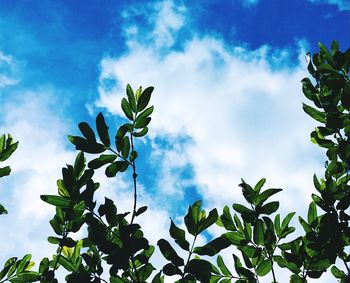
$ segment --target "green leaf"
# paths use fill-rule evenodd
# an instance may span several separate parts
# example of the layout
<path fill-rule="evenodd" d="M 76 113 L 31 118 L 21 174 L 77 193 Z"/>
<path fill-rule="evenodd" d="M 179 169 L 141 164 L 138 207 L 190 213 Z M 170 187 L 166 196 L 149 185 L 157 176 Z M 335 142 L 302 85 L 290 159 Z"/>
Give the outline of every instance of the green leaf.
<path fill-rule="evenodd" d="M 231 272 L 229 270 L 225 264 L 223 259 L 221 255 L 218 255 L 217 260 L 217 264 L 220 270 L 224 275 L 228 276 L 232 276 Z"/>
<path fill-rule="evenodd" d="M 95 154 L 96 153 L 100 153 L 104 152 L 106 148 L 105 147 L 103 144 L 97 143 L 87 143 L 89 142 L 85 139 L 77 136 L 74 136 L 68 135 L 68 139 L 69 139 L 71 143 L 75 145 L 77 150 L 81 150 L 87 153 Z"/>
<path fill-rule="evenodd" d="M 134 127 L 137 129 L 145 128 L 150 123 L 151 119 L 151 117 L 146 117 L 148 118 L 137 119 L 137 121 L 135 123 Z"/>
<path fill-rule="evenodd" d="M 177 227 L 173 221 L 171 219 L 171 225 L 169 230 L 170 234 L 170 235 L 181 248 L 187 251 L 189 251 L 190 245 L 188 241 L 186 240 L 185 235 L 185 231 Z"/>
<path fill-rule="evenodd" d="M 176 266 L 184 266 L 184 260 L 180 257 L 178 256 L 176 252 L 172 247 L 167 240 L 163 239 L 160 239 L 157 243 L 161 252 L 164 257 Z"/>
<path fill-rule="evenodd" d="M 263 179 L 259 180 L 259 182 L 255 185 L 254 190 L 258 195 L 261 189 L 265 183 L 266 182 L 266 178 L 261 178 Z"/>
<path fill-rule="evenodd" d="M 237 229 L 235 225 L 234 222 L 230 213 L 229 207 L 226 204 L 223 210 L 223 215 L 220 216 L 220 219 L 224 226 L 226 230 L 234 231 L 238 230 Z"/>
<path fill-rule="evenodd" d="M 337 41 L 335 40 L 333 40 L 331 45 L 332 55 L 335 55 L 338 50 L 339 52 L 339 45 Z"/>
<path fill-rule="evenodd" d="M 140 96 L 137 102 L 137 111 L 140 112 L 147 107 L 148 104 L 150 100 L 152 92 L 153 92 L 154 88 L 155 87 L 149 87 L 145 89 Z"/>
<path fill-rule="evenodd" d="M 130 85 L 128 83 L 126 89 L 126 95 L 127 93 L 128 100 L 131 110 L 135 113 L 137 112 L 136 103 L 136 99 L 133 91 Z"/>
<path fill-rule="evenodd" d="M 96 143 L 96 139 L 94 131 L 91 128 L 86 122 L 82 122 L 78 124 L 78 126 L 80 130 L 83 135 L 88 141 L 92 143 Z"/>
<path fill-rule="evenodd" d="M 140 137 L 145 136 L 148 132 L 148 128 L 147 127 L 143 128 L 141 131 L 137 132 L 134 132 L 133 135 L 135 137 Z"/>
<path fill-rule="evenodd" d="M 234 210 L 241 214 L 246 213 L 250 213 L 254 212 L 250 209 L 240 204 L 233 204 L 232 206 Z"/>
<path fill-rule="evenodd" d="M 268 274 L 271 271 L 272 267 L 272 263 L 270 259 L 265 259 L 258 265 L 256 271 L 259 277 L 260 276 L 264 276 Z"/>
<path fill-rule="evenodd" d="M 191 205 L 190 205 L 187 213 L 184 218 L 184 220 L 187 230 L 191 235 L 196 236 L 198 227 L 197 226 L 199 218 L 200 211 L 201 205 L 201 201 L 197 201 Z"/>
<path fill-rule="evenodd" d="M 245 238 L 245 237 L 238 232 L 229 232 L 222 234 L 222 237 L 226 240 L 232 244 L 236 246 L 240 246 L 245 245 L 250 241 Z"/>
<path fill-rule="evenodd" d="M 255 203 L 256 197 L 256 193 L 254 189 L 249 185 L 242 179 L 242 183 L 238 185 L 243 188 L 242 189 L 242 190 L 244 198 L 246 199 L 248 203 L 253 204 Z"/>
<path fill-rule="evenodd" d="M 116 155 L 112 154 L 102 154 L 97 158 L 92 160 L 88 163 L 88 167 L 92 169 L 97 169 L 105 165 L 114 161 L 117 157 Z"/>
<path fill-rule="evenodd" d="M 219 237 L 211 241 L 205 245 L 201 247 L 196 247 L 193 252 L 199 255 L 204 255 L 213 256 L 219 253 L 221 250 L 226 248 L 230 246 L 230 242 L 223 237 Z"/>
<path fill-rule="evenodd" d="M 345 278 L 346 276 L 345 272 L 341 270 L 336 266 L 334 265 L 333 267 L 332 265 L 331 272 L 335 278 L 342 279 L 340 278 Z"/>
<path fill-rule="evenodd" d="M 81 151 L 80 151 L 77 156 L 75 160 L 74 167 L 74 171 L 76 175 L 77 179 L 82 174 L 84 169 L 85 169 L 85 165 L 86 159 L 85 161 L 84 153 Z"/>
<path fill-rule="evenodd" d="M 162 270 L 165 275 L 172 276 L 178 274 L 178 275 L 182 275 L 182 273 L 180 269 L 178 267 L 171 263 L 169 263 L 165 265 Z"/>
<path fill-rule="evenodd" d="M 126 99 L 127 98 L 122 98 L 121 105 L 123 111 L 126 116 L 129 120 L 133 121 L 134 118 L 132 110 L 129 103 Z"/>
<path fill-rule="evenodd" d="M 319 41 L 318 45 L 320 49 L 320 53 L 324 56 L 324 59 L 325 57 L 327 61 L 333 68 L 335 65 L 335 63 L 333 58 L 326 47 L 320 42 Z"/>
<path fill-rule="evenodd" d="M 279 207 L 279 203 L 278 201 L 274 201 L 269 203 L 268 203 L 262 206 L 261 210 L 261 214 L 265 214 L 269 215 L 277 211 Z"/>
<path fill-rule="evenodd" d="M 277 214 L 275 217 L 274 222 L 274 226 L 277 236 L 280 236 L 281 227 L 280 218 L 280 214 Z"/>
<path fill-rule="evenodd" d="M 303 218 L 299 216 L 298 219 L 303 228 L 306 233 L 312 232 L 312 230 L 310 226 Z"/>
<path fill-rule="evenodd" d="M 125 136 L 123 140 L 123 144 L 124 144 L 122 149 L 121 152 L 122 155 L 125 160 L 129 155 L 130 149 L 130 144 L 129 137 Z"/>
<path fill-rule="evenodd" d="M 128 167 L 128 162 L 124 161 L 116 161 L 112 163 L 106 168 L 105 173 L 107 177 L 114 177 L 117 173 L 118 172 L 124 172 Z"/>
<path fill-rule="evenodd" d="M 282 231 L 287 227 L 288 227 L 289 224 L 291 220 L 295 214 L 295 212 L 291 212 L 289 213 L 288 213 L 286 217 L 283 219 L 281 227 L 281 231 Z"/>
<path fill-rule="evenodd" d="M 41 195 L 40 197 L 44 202 L 48 203 L 57 207 L 63 208 L 67 208 L 70 207 L 71 203 L 71 200 L 66 198 L 60 197 L 62 196 L 50 195 Z"/>
<path fill-rule="evenodd" d="M 147 210 L 147 206 L 143 206 L 141 207 L 136 211 L 135 216 L 138 216 L 145 212 Z"/>
<path fill-rule="evenodd" d="M 9 213 L 8 212 L 3 205 L 0 204 L 0 215 L 5 214 Z"/>
<path fill-rule="evenodd" d="M 211 266 L 209 262 L 201 259 L 193 259 L 191 260 L 190 260 L 187 266 L 187 272 L 189 272 L 194 275 L 196 279 L 203 283 L 208 283 L 211 276 Z"/>
<path fill-rule="evenodd" d="M 32 255 L 30 254 L 26 254 L 18 263 L 16 270 L 16 273 L 17 275 L 25 270 L 30 262 L 30 261 L 32 257 Z"/>
<path fill-rule="evenodd" d="M 109 147 L 110 145 L 110 140 L 108 132 L 108 128 L 109 129 L 105 122 L 105 120 L 103 115 L 101 112 L 97 115 L 96 120 L 96 125 L 98 134 L 101 141 L 106 147 Z"/>
<path fill-rule="evenodd" d="M 253 239 L 256 245 L 262 245 L 264 242 L 264 222 L 260 219 L 258 219 L 254 225 L 254 228 Z"/>
<path fill-rule="evenodd" d="M 308 223 L 311 225 L 317 218 L 317 211 L 315 202 L 311 202 L 309 206 L 307 218 L 308 219 Z"/>
<path fill-rule="evenodd" d="M 0 168 L 0 178 L 6 176 L 8 176 L 10 174 L 11 170 L 10 166 L 5 166 L 7 167 Z"/>
<path fill-rule="evenodd" d="M 265 202 L 268 198 L 277 193 L 283 190 L 281 189 L 267 189 L 257 196 L 257 200 L 256 205 L 259 205 Z"/>
<path fill-rule="evenodd" d="M 326 122 L 326 113 L 319 111 L 303 103 L 303 110 L 310 116 L 314 119 L 319 122 L 324 123 Z"/>
<path fill-rule="evenodd" d="M 12 143 L 12 139 L 11 135 L 8 135 L 8 138 L 6 142 L 6 146 L 4 151 L 0 152 L 0 161 L 4 161 L 8 159 L 13 153 L 17 148 L 19 143 L 20 142 Z"/>
<path fill-rule="evenodd" d="M 207 218 L 203 218 L 199 223 L 198 228 L 198 234 L 205 230 L 216 222 L 218 218 L 218 214 L 216 209 L 214 209 L 210 211 Z"/>

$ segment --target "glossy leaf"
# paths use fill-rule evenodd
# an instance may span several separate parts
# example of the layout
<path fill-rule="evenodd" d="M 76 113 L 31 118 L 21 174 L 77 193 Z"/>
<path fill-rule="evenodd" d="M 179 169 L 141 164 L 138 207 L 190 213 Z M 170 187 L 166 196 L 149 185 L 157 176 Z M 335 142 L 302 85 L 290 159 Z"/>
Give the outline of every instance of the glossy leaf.
<path fill-rule="evenodd" d="M 62 208 L 68 208 L 71 204 L 71 200 L 66 198 L 60 197 L 62 196 L 50 195 L 41 195 L 40 197 L 43 201 L 55 206 Z"/>
<path fill-rule="evenodd" d="M 109 129 L 105 122 L 105 120 L 103 115 L 101 112 L 97 115 L 96 120 L 96 126 L 99 137 L 102 143 L 107 147 L 111 146 L 110 145 L 110 140 L 108 132 L 108 128 Z"/>
<path fill-rule="evenodd" d="M 185 231 L 177 227 L 173 221 L 171 219 L 171 224 L 169 232 L 170 232 L 170 235 L 181 248 L 187 251 L 189 251 L 190 244 L 189 243 L 186 239 L 185 236 Z"/>
<path fill-rule="evenodd" d="M 140 112 L 147 107 L 148 104 L 150 100 L 152 92 L 153 92 L 154 88 L 155 87 L 149 87 L 145 89 L 140 96 L 137 102 L 137 111 Z"/>
<path fill-rule="evenodd" d="M 167 240 L 161 239 L 157 242 L 157 244 L 161 252 L 164 257 L 176 266 L 182 266 L 184 265 L 184 261 L 182 258 L 178 256 L 176 252 L 172 247 Z"/>

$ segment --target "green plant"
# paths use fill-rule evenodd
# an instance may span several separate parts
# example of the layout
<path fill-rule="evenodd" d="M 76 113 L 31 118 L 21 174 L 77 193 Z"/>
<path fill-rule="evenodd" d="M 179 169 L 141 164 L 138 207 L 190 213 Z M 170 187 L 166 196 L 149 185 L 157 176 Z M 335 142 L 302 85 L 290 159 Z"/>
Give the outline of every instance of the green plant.
<path fill-rule="evenodd" d="M 290 282 L 307 282 L 307 278 L 319 278 L 328 268 L 339 282 L 350 282 L 350 255 L 345 251 L 350 244 L 349 215 L 346 211 L 350 205 L 349 167 L 350 161 L 350 84 L 349 79 L 350 49 L 343 53 L 338 50 L 338 44 L 334 41 L 330 52 L 320 43 L 320 53 L 314 55 L 308 65 L 308 70 L 313 77 L 314 83 L 308 78 L 302 79 L 303 93 L 319 109 L 303 104 L 304 111 L 321 124 L 311 134 L 311 140 L 328 151 L 324 178 L 313 177 L 316 192 L 312 197 L 306 218 L 297 217 L 305 233 L 287 241 L 296 230 L 289 224 L 296 213 L 291 212 L 284 216 L 278 213 L 279 202 L 270 199 L 282 190 L 275 188 L 263 189 L 265 178 L 253 186 L 242 180 L 240 185 L 246 204 L 234 203 L 231 207 L 225 206 L 220 216 L 215 208 L 208 213 L 201 208 L 201 200 L 191 204 L 184 218 L 185 230 L 181 229 L 171 219 L 169 233 L 177 246 L 162 238 L 156 245 L 168 263 L 157 270 L 149 261 L 155 249 L 144 236 L 138 221 L 138 216 L 146 211 L 147 207 L 137 207 L 137 159 L 136 140 L 146 135 L 154 107 L 148 106 L 154 87 L 133 91 L 129 84 L 126 89 L 126 95 L 121 102 L 122 109 L 128 122 L 120 126 L 111 142 L 109 128 L 102 113 L 96 116 L 96 132 L 85 122 L 78 124 L 82 136 L 68 136 L 78 151 L 74 165 L 68 165 L 62 169 L 62 178 L 57 181 L 58 195 L 41 195 L 42 200 L 56 207 L 56 212 L 50 223 L 55 234 L 48 237 L 48 241 L 58 248 L 52 259 L 44 258 L 40 263 L 38 271 L 32 271 L 31 255 L 26 255 L 20 260 L 13 258 L 9 259 L 0 273 L 0 282 L 57 282 L 56 271 L 62 267 L 67 273 L 65 280 L 69 282 L 149 282 L 156 283 L 164 281 L 165 276 L 176 276 L 176 282 L 259 282 L 259 277 L 270 276 L 273 282 L 277 282 L 276 266 L 291 271 Z M 102 204 L 95 202 L 94 193 L 101 188 L 92 178 L 95 171 L 104 167 L 107 178 L 130 170 L 133 187 L 133 204 L 131 212 L 119 212 L 113 200 L 106 198 Z M 198 247 L 197 238 L 214 224 L 224 230 L 220 236 L 210 240 L 204 245 Z M 234 267 L 227 266 L 221 252 L 228 249 L 232 252 Z M 74 239 L 72 234 L 86 228 L 86 236 L 81 239 Z M 336 261 L 344 262 L 345 270 L 340 269 Z M 186 253 L 184 259 L 177 253 L 181 249 Z M 216 263 L 212 260 L 206 257 L 216 257 Z M 109 270 L 109 277 L 103 270 Z M 5 148 L 12 144 L 10 140 Z"/>

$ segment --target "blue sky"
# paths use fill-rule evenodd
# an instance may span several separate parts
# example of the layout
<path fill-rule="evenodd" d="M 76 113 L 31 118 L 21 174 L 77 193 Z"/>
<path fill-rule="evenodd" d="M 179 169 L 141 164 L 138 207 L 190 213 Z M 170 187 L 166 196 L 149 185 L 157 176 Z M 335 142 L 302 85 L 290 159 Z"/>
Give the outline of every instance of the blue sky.
<path fill-rule="evenodd" d="M 156 89 L 152 100 L 155 107 L 149 138 L 139 146 L 141 157 L 139 161 L 141 202 L 153 207 L 144 220 L 145 232 L 149 232 L 154 241 L 168 231 L 168 218 L 173 217 L 181 224 L 181 216 L 192 201 L 202 198 L 207 208 L 218 207 L 242 200 L 237 186 L 242 176 L 251 184 L 266 176 L 269 186 L 285 188 L 280 198 L 286 211 L 292 209 L 304 214 L 312 189 L 312 173 L 322 171 L 324 153 L 309 142 L 309 132 L 316 126 L 301 110 L 302 95 L 300 81 L 306 74 L 304 55 L 309 51 L 317 51 L 317 41 L 329 46 L 333 39 L 337 39 L 342 50 L 350 47 L 350 3 L 345 0 L 264 0 L 140 1 L 66 1 L 0 0 L 0 133 L 12 133 L 15 138 L 20 140 L 20 147 L 10 162 L 13 169 L 12 176 L 1 180 L 0 198 L 11 214 L 0 218 L 0 227 L 11 232 L 0 234 L 1 249 L 0 263 L 10 256 L 31 252 L 39 258 L 53 248 L 44 242 L 50 231 L 47 220 L 52 216 L 52 209 L 40 201 L 39 194 L 56 192 L 55 182 L 60 176 L 60 168 L 73 160 L 75 152 L 67 140 L 67 134 L 77 134 L 77 124 L 81 121 L 93 122 L 98 112 L 103 111 L 110 124 L 123 122 L 119 106 L 127 82 L 134 87 L 153 85 Z M 104 187 L 104 194 L 114 197 L 120 207 L 130 209 L 131 199 L 129 176 L 106 181 L 102 173 L 96 177 Z M 24 234 L 31 242 L 21 242 Z M 12 238 L 16 244 L 4 245 Z M 154 226 L 154 217 L 161 220 Z"/>

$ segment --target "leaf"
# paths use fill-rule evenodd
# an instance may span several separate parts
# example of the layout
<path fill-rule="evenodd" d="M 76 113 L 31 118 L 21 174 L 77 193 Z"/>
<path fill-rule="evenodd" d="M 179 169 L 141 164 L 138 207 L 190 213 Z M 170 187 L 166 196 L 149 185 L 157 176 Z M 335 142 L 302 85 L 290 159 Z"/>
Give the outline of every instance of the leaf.
<path fill-rule="evenodd" d="M 345 278 L 346 276 L 345 272 L 341 270 L 336 266 L 334 265 L 333 267 L 332 265 L 331 272 L 332 273 L 334 277 L 339 279 L 341 278 Z"/>
<path fill-rule="evenodd" d="M 303 228 L 306 233 L 312 232 L 312 230 L 310 226 L 303 218 L 299 216 L 298 219 Z"/>
<path fill-rule="evenodd" d="M 105 152 L 105 147 L 103 144 L 97 143 L 87 143 L 89 142 L 85 139 L 77 136 L 74 136 L 68 135 L 68 139 L 69 139 L 71 143 L 75 145 L 77 150 L 81 150 L 87 153 L 95 154 L 96 153 L 102 153 L 104 150 Z"/>
<path fill-rule="evenodd" d="M 180 269 L 178 267 L 171 263 L 169 263 L 165 265 L 162 270 L 165 275 L 172 276 L 178 274 L 178 275 L 182 275 L 182 273 Z"/>
<path fill-rule="evenodd" d="M 122 98 L 121 105 L 123 111 L 126 116 L 129 120 L 133 121 L 134 117 L 133 116 L 132 110 L 129 103 L 126 99 L 127 98 Z"/>
<path fill-rule="evenodd" d="M 0 215 L 4 214 L 8 214 L 8 212 L 3 205 L 0 204 Z"/>
<path fill-rule="evenodd" d="M 6 176 L 8 176 L 10 174 L 11 170 L 10 166 L 5 166 L 7 167 L 0 168 L 0 178 Z"/>
<path fill-rule="evenodd" d="M 303 103 L 303 110 L 310 116 L 314 119 L 319 122 L 324 123 L 326 122 L 326 113 L 319 111 Z"/>
<path fill-rule="evenodd" d="M 163 239 L 160 239 L 157 243 L 161 252 L 164 257 L 176 266 L 184 266 L 184 260 L 180 257 L 178 256 L 176 252 L 172 247 L 167 240 Z"/>
<path fill-rule="evenodd" d="M 283 190 L 281 189 L 267 189 L 257 196 L 257 200 L 256 205 L 259 205 L 265 202 L 268 198 L 277 193 Z"/>
<path fill-rule="evenodd" d="M 145 128 L 150 123 L 151 119 L 151 117 L 146 117 L 148 118 L 137 119 L 137 121 L 135 123 L 134 127 L 137 129 Z"/>
<path fill-rule="evenodd" d="M 123 147 L 121 151 L 122 156 L 125 160 L 129 155 L 130 149 L 130 144 L 129 137 L 125 136 L 123 140 Z"/>
<path fill-rule="evenodd" d="M 198 227 L 197 226 L 199 216 L 201 205 L 201 201 L 196 201 L 196 202 L 189 206 L 188 212 L 187 213 L 184 218 L 184 220 L 187 230 L 191 235 L 196 236 Z"/>
<path fill-rule="evenodd" d="M 116 161 L 112 163 L 106 168 L 105 173 L 107 177 L 114 177 L 117 173 L 118 172 L 124 172 L 128 167 L 128 162 L 124 161 Z"/>
<path fill-rule="evenodd" d="M 259 277 L 260 276 L 264 276 L 268 274 L 271 271 L 272 267 L 272 263 L 270 259 L 265 259 L 258 265 L 256 271 Z"/>
<path fill-rule="evenodd" d="M 135 137 L 140 137 L 145 136 L 148 132 L 148 128 L 147 127 L 143 128 L 141 131 L 137 132 L 134 132 L 133 135 Z"/>
<path fill-rule="evenodd" d="M 210 211 L 207 218 L 203 218 L 200 222 L 198 226 L 198 234 L 200 233 L 212 225 L 216 222 L 218 218 L 218 214 L 216 209 L 214 209 Z"/>
<path fill-rule="evenodd" d="M 154 110 L 154 106 L 152 106 L 148 108 L 139 114 L 138 115 L 135 121 L 136 123 L 140 120 L 143 120 L 150 116 L 153 112 Z"/>
<path fill-rule="evenodd" d="M 248 203 L 253 204 L 255 203 L 256 197 L 256 193 L 254 189 L 249 185 L 242 179 L 242 183 L 238 185 L 243 188 L 242 189 L 242 190 L 244 198 L 246 199 Z"/>
<path fill-rule="evenodd" d="M 190 260 L 187 266 L 187 272 L 189 272 L 194 275 L 196 279 L 203 283 L 209 283 L 209 280 L 211 276 L 211 266 L 209 262 L 201 259 L 194 259 Z"/>
<path fill-rule="evenodd" d="M 240 204 L 233 204 L 232 206 L 234 210 L 241 214 L 246 213 L 250 213 L 254 212 L 250 209 Z"/>
<path fill-rule="evenodd" d="M 74 167 L 74 171 L 76 175 L 77 179 L 80 176 L 85 168 L 85 161 L 84 153 L 81 151 L 80 151 L 77 156 L 75 160 Z"/>
<path fill-rule="evenodd" d="M 30 260 L 32 257 L 32 255 L 30 254 L 26 254 L 18 263 L 16 270 L 16 274 L 18 274 L 24 271 L 27 267 L 30 262 Z"/>
<path fill-rule="evenodd" d="M 146 108 L 150 100 L 152 92 L 153 92 L 154 88 L 155 87 L 149 87 L 145 89 L 140 96 L 137 102 L 137 111 L 139 112 Z"/>
<path fill-rule="evenodd" d="M 222 237 L 232 244 L 233 245 L 238 246 L 245 245 L 250 241 L 248 240 L 238 232 L 228 232 L 223 234 L 222 233 Z"/>
<path fill-rule="evenodd" d="M 261 178 L 263 179 L 259 180 L 259 182 L 255 185 L 254 190 L 258 195 L 261 189 L 265 183 L 266 182 L 266 178 Z"/>
<path fill-rule="evenodd" d="M 128 84 L 127 83 L 126 92 L 128 99 L 128 101 L 130 105 L 131 110 L 135 113 L 137 112 L 136 105 L 136 99 L 133 91 L 130 85 Z"/>
<path fill-rule="evenodd" d="M 266 214 L 269 215 L 277 211 L 279 207 L 279 203 L 278 201 L 274 201 L 269 203 L 268 203 L 262 206 L 261 211 L 262 214 Z"/>
<path fill-rule="evenodd" d="M 260 219 L 258 219 L 255 224 L 254 227 L 253 239 L 256 245 L 262 245 L 264 242 L 264 222 Z"/>
<path fill-rule="evenodd" d="M 199 255 L 204 255 L 213 256 L 220 252 L 221 250 L 226 248 L 230 246 L 230 242 L 223 237 L 219 237 L 211 241 L 205 245 L 201 247 L 196 247 L 193 252 Z"/>
<path fill-rule="evenodd" d="M 108 132 L 108 128 L 109 129 L 105 122 L 105 120 L 103 115 L 101 112 L 97 115 L 96 120 L 96 125 L 98 134 L 100 139 L 105 146 L 108 147 L 110 146 L 110 140 Z"/>
<path fill-rule="evenodd" d="M 217 260 L 218 267 L 219 267 L 221 272 L 225 275 L 228 276 L 232 276 L 231 272 L 229 270 L 225 264 L 223 259 L 221 255 L 218 255 Z"/>
<path fill-rule="evenodd" d="M 66 198 L 60 197 L 62 196 L 50 195 L 41 195 L 40 197 L 44 202 L 48 203 L 57 207 L 64 208 L 69 208 L 71 204 L 71 200 Z"/>
<path fill-rule="evenodd" d="M 295 212 L 290 212 L 283 220 L 281 226 L 281 231 L 282 231 L 287 227 L 288 227 L 289 224 L 291 220 L 295 214 Z"/>
<path fill-rule="evenodd" d="M 141 207 L 136 211 L 135 216 L 138 216 L 145 212 L 147 210 L 147 206 L 143 206 Z"/>
<path fill-rule="evenodd" d="M 8 138 L 6 142 L 6 146 L 4 151 L 0 152 L 0 161 L 6 161 L 13 153 L 17 148 L 19 143 L 20 142 L 12 143 L 12 139 L 11 135 L 8 135 Z"/>
<path fill-rule="evenodd" d="M 94 131 L 91 128 L 88 123 L 84 122 L 82 122 L 78 124 L 78 126 L 80 130 L 83 135 L 89 142 L 96 143 L 96 139 Z"/>
<path fill-rule="evenodd" d="M 186 240 L 185 235 L 185 231 L 177 227 L 173 221 L 171 220 L 170 230 L 169 228 L 170 235 L 181 248 L 187 251 L 189 251 L 190 245 L 188 241 Z"/>
<path fill-rule="evenodd" d="M 309 206 L 307 218 L 308 219 L 308 223 L 311 225 L 317 218 L 317 211 L 315 202 L 311 202 Z"/>
<path fill-rule="evenodd" d="M 114 161 L 117 157 L 116 155 L 108 154 L 102 154 L 97 158 L 92 160 L 88 163 L 88 167 L 92 169 L 97 169 L 105 165 Z"/>

